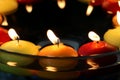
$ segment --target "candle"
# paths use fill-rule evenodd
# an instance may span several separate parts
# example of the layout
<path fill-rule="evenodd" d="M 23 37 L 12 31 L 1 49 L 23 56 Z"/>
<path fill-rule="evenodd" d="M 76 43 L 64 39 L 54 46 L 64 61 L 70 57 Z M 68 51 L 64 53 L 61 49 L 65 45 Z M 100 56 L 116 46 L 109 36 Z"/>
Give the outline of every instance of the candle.
<path fill-rule="evenodd" d="M 119 27 L 120 25 L 120 17 L 119 19 L 120 15 L 120 12 L 118 11 L 117 10 L 117 14 L 113 16 L 112 20 L 114 28 L 115 27 Z"/>
<path fill-rule="evenodd" d="M 6 42 L 11 40 L 8 34 L 8 33 L 7 29 L 6 29 L 2 27 L 0 27 L 0 45 Z M 3 20 L 3 18 L 1 14 L 0 16 L 0 26 L 2 24 Z"/>
<path fill-rule="evenodd" d="M 58 37 L 56 37 L 54 33 L 50 30 L 48 30 L 47 33 L 48 37 L 51 41 L 53 44 L 54 45 L 50 45 L 45 47 L 39 51 L 38 55 L 40 56 L 55 57 L 77 57 L 78 55 L 77 51 L 72 48 L 72 47 L 65 45 L 64 44 L 59 42 L 60 41 Z M 75 67 L 77 63 L 77 60 L 67 59 L 69 60 L 65 59 L 40 59 L 39 62 L 42 67 L 46 70 L 52 71 L 56 71 L 67 70 L 71 69 Z M 51 68 L 52 66 L 52 70 Z"/>
<path fill-rule="evenodd" d="M 90 31 L 88 35 L 91 40 L 93 40 L 93 42 L 89 42 L 85 44 L 84 44 L 81 46 L 80 47 L 78 50 L 78 54 L 81 56 L 92 56 L 93 55 L 94 56 L 99 54 L 103 54 L 103 53 L 116 51 L 118 49 L 116 47 L 109 44 L 104 41 L 100 41 L 100 37 L 95 33 L 92 31 Z M 117 58 L 115 57 L 117 56 L 104 56 L 106 57 L 97 58 L 93 59 L 95 58 L 92 59 L 92 58 L 87 59 L 87 64 L 91 66 L 89 69 L 95 69 L 99 68 L 99 66 L 103 65 L 101 66 L 111 64 L 115 62 Z"/>
<path fill-rule="evenodd" d="M 5 51 L 16 53 L 22 54 L 33 55 L 37 55 L 39 50 L 40 46 L 36 46 L 34 43 L 27 41 L 23 40 L 19 40 L 18 41 L 19 37 L 15 31 L 13 30 L 15 29 L 10 29 L 8 32 L 10 36 L 13 40 L 11 41 L 9 41 L 1 45 L 0 49 L 7 50 Z M 29 57 L 22 56 L 18 55 L 10 54 L 1 54 L 1 56 L 0 56 L 2 60 L 2 62 L 7 64 L 9 62 L 14 62 L 17 64 L 14 66 L 24 66 L 29 64 L 33 62 L 35 60 L 33 58 Z"/>
<path fill-rule="evenodd" d="M 12 14 L 13 13 L 17 10 L 18 6 L 18 4 L 16 0 L 0 0 L 0 7 L 1 5 L 0 9 L 0 13 L 6 15 Z"/>
<path fill-rule="evenodd" d="M 115 51 L 117 48 L 109 44 L 104 41 L 100 41 L 100 37 L 95 33 L 92 31 L 90 31 L 88 36 L 89 36 L 90 39 L 94 41 L 90 42 L 89 42 L 81 46 L 80 47 L 78 51 L 79 55 L 81 56 L 85 56 L 97 54 L 101 54 L 102 53 Z"/>
<path fill-rule="evenodd" d="M 102 8 L 105 9 L 108 13 L 112 14 L 116 14 L 117 11 L 120 10 L 119 5 L 119 1 L 117 0 L 104 0 L 102 4 Z"/>
<path fill-rule="evenodd" d="M 111 29 L 109 29 L 104 33 L 104 39 L 106 42 L 119 48 L 120 46 L 120 40 L 119 42 L 120 38 L 120 17 L 119 19 L 120 15 L 120 12 L 118 10 L 117 13 L 117 18 L 116 19 L 117 25 L 114 20 L 113 25 L 114 23 L 115 27 Z"/>

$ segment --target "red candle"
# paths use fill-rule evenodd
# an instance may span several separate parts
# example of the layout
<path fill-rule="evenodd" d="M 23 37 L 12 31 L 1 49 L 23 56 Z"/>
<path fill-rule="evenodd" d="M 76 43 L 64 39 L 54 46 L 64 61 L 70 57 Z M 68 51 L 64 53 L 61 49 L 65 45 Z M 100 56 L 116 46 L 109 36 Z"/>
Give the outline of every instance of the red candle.
<path fill-rule="evenodd" d="M 83 45 L 78 49 L 78 53 L 80 56 L 88 56 L 88 55 L 101 54 L 101 53 L 111 52 L 117 50 L 117 48 L 105 42 L 105 41 L 99 41 L 99 39 L 98 40 L 96 39 L 96 40 L 94 39 L 94 41 L 93 42 L 90 42 Z M 96 34 L 95 35 L 93 34 L 93 38 L 99 38 L 99 36 L 98 36 Z M 93 32 L 92 32 L 93 33 Z M 91 35 L 92 36 L 92 35 Z M 90 37 L 90 36 L 89 36 Z M 92 38 L 92 37 L 91 37 Z"/>
<path fill-rule="evenodd" d="M 104 0 L 104 2 L 102 4 L 102 8 L 104 9 L 109 13 L 116 14 L 116 12 L 120 10 L 120 9 L 119 5 L 118 0 Z"/>
<path fill-rule="evenodd" d="M 8 34 L 8 31 L 5 29 L 1 27 L 0 28 L 0 45 L 6 42 L 11 40 Z"/>
<path fill-rule="evenodd" d="M 117 48 L 109 44 L 104 41 L 99 41 L 99 39 L 100 39 L 98 35 L 94 34 L 92 33 L 94 32 L 89 32 L 93 34 L 93 37 L 91 34 L 92 38 L 96 38 L 91 40 L 95 40 L 92 42 L 90 42 L 83 45 L 79 48 L 78 53 L 80 56 L 86 56 L 95 55 L 102 54 L 108 52 L 116 51 L 117 49 Z M 88 69 L 96 69 L 100 67 L 100 66 L 104 66 L 109 65 L 115 63 L 117 59 L 116 55 L 108 55 L 110 56 L 105 56 L 98 58 L 88 58 L 86 61 L 89 66 L 90 64 L 90 68 Z"/>

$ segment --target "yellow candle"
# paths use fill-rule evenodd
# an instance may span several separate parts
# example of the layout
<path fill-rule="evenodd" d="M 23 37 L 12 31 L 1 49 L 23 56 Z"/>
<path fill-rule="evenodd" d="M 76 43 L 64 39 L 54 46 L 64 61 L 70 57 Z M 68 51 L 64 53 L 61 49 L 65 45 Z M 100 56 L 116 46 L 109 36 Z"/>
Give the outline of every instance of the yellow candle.
<path fill-rule="evenodd" d="M 12 40 L 14 41 L 9 41 L 1 45 L 0 49 L 6 50 L 6 51 L 20 54 L 35 55 L 37 55 L 39 50 L 40 46 L 38 46 L 31 42 L 23 40 Z M 35 60 L 33 58 L 25 56 L 16 55 L 8 53 L 8 54 L 1 53 L 1 54 L 0 58 L 2 62 L 8 64 L 9 65 L 11 65 L 7 63 L 14 63 L 16 64 L 12 66 L 22 66 L 27 65 L 33 62 Z M 15 33 L 13 29 L 11 29 L 7 32 L 10 33 L 11 30 L 12 33 L 10 34 L 14 36 L 14 37 L 9 36 L 12 38 L 19 38 L 16 33 L 15 36 L 14 33 Z"/>
<path fill-rule="evenodd" d="M 18 6 L 18 4 L 16 0 L 0 0 L 0 13 L 6 15 L 13 13 L 17 10 Z"/>

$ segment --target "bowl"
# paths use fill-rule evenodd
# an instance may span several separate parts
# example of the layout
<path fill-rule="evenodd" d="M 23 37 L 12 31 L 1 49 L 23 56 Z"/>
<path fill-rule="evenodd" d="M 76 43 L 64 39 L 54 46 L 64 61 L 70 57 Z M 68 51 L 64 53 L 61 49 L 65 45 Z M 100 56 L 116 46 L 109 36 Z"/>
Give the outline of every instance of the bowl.
<path fill-rule="evenodd" d="M 76 79 L 84 73 L 87 73 L 91 71 L 95 71 L 103 69 L 109 69 L 107 68 L 112 67 L 120 65 L 120 51 L 110 52 L 97 55 L 93 56 L 89 56 L 75 57 L 54 57 L 40 56 L 36 56 L 24 54 L 10 52 L 0 49 L 0 70 L 6 72 L 11 73 L 16 75 L 27 76 L 34 76 L 32 75 L 38 76 L 45 79 Z M 54 61 L 59 60 L 65 61 L 65 63 L 63 61 L 62 63 L 63 69 L 61 70 L 56 69 L 57 67 L 55 66 L 47 65 L 47 67 L 45 66 L 41 66 L 40 64 L 40 60 L 44 60 L 49 61 L 47 60 Z M 77 50 L 79 47 L 80 43 L 74 40 L 68 40 L 64 39 L 66 40 L 61 40 L 63 43 L 71 46 Z M 32 59 L 33 60 L 35 60 L 31 62 L 33 63 L 24 66 L 16 65 L 17 62 L 19 62 L 18 59 L 24 59 L 28 59 L 28 61 Z M 77 62 L 75 66 L 69 69 L 64 69 L 64 66 L 67 60 L 68 61 L 67 63 L 73 61 Z M 48 41 L 42 41 L 37 44 L 43 46 L 50 44 L 50 42 Z M 13 58 L 17 59 L 16 61 L 11 61 L 12 59 L 11 55 L 16 57 Z M 72 66 L 73 65 L 69 65 L 68 68 Z M 25 64 L 24 60 L 22 63 L 24 63 Z M 9 59 L 7 58 L 8 57 L 9 57 Z M 3 58 L 4 56 L 4 60 Z M 89 74 L 91 74 L 90 72 Z M 7 57 L 6 56 L 7 55 Z"/>

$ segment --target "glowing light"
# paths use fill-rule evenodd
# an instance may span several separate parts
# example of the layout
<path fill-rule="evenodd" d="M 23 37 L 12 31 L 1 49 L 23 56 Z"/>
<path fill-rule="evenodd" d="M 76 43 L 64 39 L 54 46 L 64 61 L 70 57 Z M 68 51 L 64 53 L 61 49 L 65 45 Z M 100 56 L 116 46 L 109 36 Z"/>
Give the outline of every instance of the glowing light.
<path fill-rule="evenodd" d="M 91 31 L 88 33 L 88 36 L 91 40 L 96 41 L 100 41 L 100 39 L 99 34 L 98 36 L 95 32 Z"/>
<path fill-rule="evenodd" d="M 89 16 L 92 12 L 94 7 L 92 5 L 88 5 L 87 12 L 86 10 L 86 15 Z"/>
<path fill-rule="evenodd" d="M 58 7 L 61 9 L 64 9 L 66 5 L 66 1 L 64 0 L 57 0 Z"/>
<path fill-rule="evenodd" d="M 33 9 L 33 6 L 31 5 L 26 5 L 25 7 L 28 13 L 31 13 Z"/>

